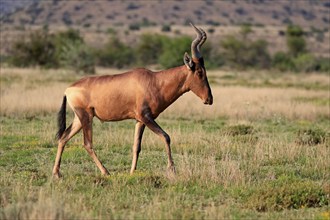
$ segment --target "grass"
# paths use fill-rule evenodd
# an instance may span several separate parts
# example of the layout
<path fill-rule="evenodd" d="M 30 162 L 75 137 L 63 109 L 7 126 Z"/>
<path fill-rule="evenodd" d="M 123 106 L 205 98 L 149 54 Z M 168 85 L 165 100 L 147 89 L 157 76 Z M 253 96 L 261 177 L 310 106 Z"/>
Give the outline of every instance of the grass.
<path fill-rule="evenodd" d="M 277 75 L 276 79 L 279 85 L 292 79 L 297 85 L 287 88 L 281 86 L 271 87 L 261 84 L 256 87 L 245 85 L 232 85 L 234 80 L 230 77 L 221 77 L 232 73 L 218 71 L 210 72 L 211 78 L 222 78 L 221 82 L 214 81 L 211 85 L 214 92 L 214 106 L 204 106 L 200 100 L 191 94 L 185 95 L 161 115 L 157 121 L 171 135 L 173 155 L 177 170 L 175 178 L 166 173 L 166 158 L 165 147 L 159 138 L 146 129 L 137 170 L 133 175 L 129 175 L 131 160 L 131 148 L 134 132 L 134 121 L 125 121 L 114 123 L 104 123 L 94 120 L 94 143 L 96 152 L 101 160 L 111 173 L 110 177 L 103 177 L 82 146 L 82 133 L 71 140 L 64 151 L 61 170 L 64 177 L 60 180 L 53 180 L 51 174 L 56 151 L 54 136 L 56 132 L 56 113 L 59 108 L 64 87 L 80 77 L 64 70 L 1 69 L 0 159 L 0 219 L 32 219 L 178 219 L 329 219 L 330 178 L 329 131 L 329 109 L 327 105 L 314 100 L 323 100 L 330 99 L 328 89 L 323 89 L 329 81 L 323 80 L 329 76 L 321 75 L 310 76 L 310 83 L 317 82 L 323 86 L 316 88 L 308 89 L 300 85 L 299 76 L 294 74 Z M 238 75 L 235 80 L 239 81 L 243 78 L 254 80 L 258 80 L 254 73 L 248 73 L 242 77 Z M 267 78 L 267 73 L 258 73 L 262 77 Z M 72 119 L 72 113 L 68 112 L 68 117 Z M 105 69 L 97 71 L 104 73 Z M 275 80 L 269 76 L 270 81 Z M 33 94 L 35 98 L 29 98 Z M 303 99 L 296 97 L 308 97 Z"/>

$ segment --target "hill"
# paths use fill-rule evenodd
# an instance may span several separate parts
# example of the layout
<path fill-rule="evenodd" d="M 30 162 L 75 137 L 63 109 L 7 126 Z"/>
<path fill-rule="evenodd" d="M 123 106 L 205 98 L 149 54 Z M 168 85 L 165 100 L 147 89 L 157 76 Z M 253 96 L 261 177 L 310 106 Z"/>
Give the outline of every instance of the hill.
<path fill-rule="evenodd" d="M 10 1 L 6 0 L 1 3 L 6 11 L 15 11 L 11 13 L 4 13 L 1 19 L 1 23 L 15 25 L 25 25 L 23 26 L 35 25 L 78 26 L 82 27 L 97 26 L 105 28 L 112 26 L 139 24 L 147 26 L 169 24 L 184 25 L 191 21 L 197 24 L 212 25 L 238 25 L 244 23 L 249 23 L 253 25 L 266 26 L 282 26 L 291 23 L 297 24 L 304 27 L 309 27 L 328 28 L 330 20 L 329 16 L 330 8 L 330 1 L 290 0 L 281 0 L 277 1 L 271 0 L 254 0 L 244 1 L 238 0 L 216 1 L 207 0 L 203 1 L 190 1 L 186 0 L 168 1 L 163 0 L 153 1 L 62 1 L 55 0 L 51 1 L 36 1 L 34 0 L 24 1 L 24 8 L 21 1 Z"/>
<path fill-rule="evenodd" d="M 312 27 L 325 28 L 329 26 L 330 18 L 329 19 L 330 1 L 310 1 L 306 0 L 300 1 L 293 0 L 277 1 L 256 0 L 246 1 L 230 0 L 232 1 L 187 1 L 183 0 L 173 1 L 72 1 L 12 1 L 6 0 L 1 2 L 3 14 L 0 22 L 3 24 L 10 24 L 16 26 L 45 25 L 43 24 L 62 26 L 75 26 L 88 27 L 96 25 L 106 29 L 111 26 L 139 24 L 146 25 L 160 25 L 169 24 L 184 25 L 191 21 L 198 24 L 221 25 L 235 25 L 245 23 L 249 23 L 254 25 L 275 26 L 287 25 L 289 23 L 294 23 L 306 27 Z"/>
<path fill-rule="evenodd" d="M 70 28 L 79 29 L 87 43 L 95 47 L 102 47 L 109 37 L 109 32 L 115 33 L 126 43 L 136 43 L 139 35 L 146 32 L 153 33 L 160 33 L 173 36 L 178 35 L 195 35 L 188 25 L 191 21 L 209 32 L 209 40 L 219 42 L 224 36 L 237 33 L 242 24 L 250 24 L 254 28 L 251 37 L 265 39 L 269 44 L 270 53 L 285 49 L 285 31 L 288 24 L 298 24 L 304 28 L 308 45 L 308 49 L 318 56 L 329 56 L 330 44 L 329 46 L 330 1 L 294 0 L 235 0 L 213 1 L 209 0 L 199 1 L 178 0 L 174 1 L 161 0 L 153 1 L 149 0 L 141 1 L 116 1 L 112 0 L 104 1 L 99 0 L 93 1 L 26 0 L 22 1 L 1 0 L 1 6 L 2 16 L 0 17 L 2 46 L 0 51 L 2 55 L 7 53 L 12 42 L 18 37 L 25 36 L 29 31 L 41 28 L 46 25 L 52 31 L 64 30 Z"/>

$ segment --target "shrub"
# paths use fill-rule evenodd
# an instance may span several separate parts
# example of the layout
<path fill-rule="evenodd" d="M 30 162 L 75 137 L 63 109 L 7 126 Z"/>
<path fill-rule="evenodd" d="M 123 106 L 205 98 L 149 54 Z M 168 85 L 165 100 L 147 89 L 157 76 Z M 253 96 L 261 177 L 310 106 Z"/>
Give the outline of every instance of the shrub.
<path fill-rule="evenodd" d="M 247 50 L 246 58 L 244 61 L 246 66 L 250 67 L 263 68 L 267 68 L 270 66 L 271 60 L 270 56 L 267 49 L 268 45 L 268 44 L 266 41 L 262 40 L 257 40 L 252 42 L 248 45 Z"/>
<path fill-rule="evenodd" d="M 69 26 L 73 24 L 71 17 L 71 14 L 69 12 L 65 11 L 62 16 L 62 21 L 63 21 L 65 25 Z"/>
<path fill-rule="evenodd" d="M 238 14 L 241 15 L 245 15 L 248 13 L 242 8 L 238 8 L 234 11 Z"/>
<path fill-rule="evenodd" d="M 173 6 L 173 10 L 178 11 L 182 10 L 181 9 L 179 6 L 175 5 Z"/>
<path fill-rule="evenodd" d="M 163 66 L 161 67 L 168 68 L 178 66 L 183 64 L 183 56 L 186 51 L 189 51 L 191 44 L 191 37 L 187 37 L 183 36 L 185 37 L 169 38 L 168 39 L 168 40 L 163 41 L 164 45 L 163 44 L 164 49 L 163 52 L 159 58 L 159 63 Z"/>
<path fill-rule="evenodd" d="M 245 52 L 244 43 L 233 36 L 227 36 L 221 43 L 221 45 L 224 50 L 224 54 L 226 61 L 226 63 L 230 65 L 231 66 L 237 66 L 242 64 L 242 54 Z"/>
<path fill-rule="evenodd" d="M 117 37 L 113 36 L 112 36 L 106 44 L 103 49 L 100 50 L 96 52 L 97 60 L 97 64 L 103 66 L 108 67 L 112 67 L 121 68 L 130 66 L 135 62 L 134 57 L 134 53 L 133 49 L 132 49 L 120 41 Z"/>
<path fill-rule="evenodd" d="M 324 42 L 324 33 L 322 32 L 318 32 L 316 35 L 315 40 L 316 38 L 316 41 L 320 42 Z"/>
<path fill-rule="evenodd" d="M 282 20 L 282 24 L 285 25 L 289 25 L 287 24 L 291 25 L 292 24 L 292 20 L 290 18 L 286 18 Z"/>
<path fill-rule="evenodd" d="M 316 60 L 316 70 L 318 71 L 325 72 L 329 73 L 330 71 L 330 58 L 320 58 Z"/>
<path fill-rule="evenodd" d="M 117 33 L 117 31 L 116 30 L 112 28 L 109 28 L 105 31 L 109 34 L 112 35 L 116 35 Z"/>
<path fill-rule="evenodd" d="M 43 29 L 33 32 L 29 35 L 27 40 L 20 39 L 14 43 L 11 53 L 10 52 L 11 58 L 11 64 L 15 66 L 24 67 L 31 66 L 54 67 L 58 67 L 58 61 L 56 58 L 56 47 L 53 40 L 53 36 L 49 34 L 47 29 Z"/>
<path fill-rule="evenodd" d="M 93 74 L 95 73 L 95 59 L 93 54 L 91 50 L 85 43 L 78 30 L 70 29 L 69 30 L 57 33 L 54 37 L 54 41 L 56 48 L 56 55 L 59 62 L 60 66 L 74 69 L 75 71 L 84 73 Z"/>
<path fill-rule="evenodd" d="M 233 136 L 246 135 L 255 133 L 255 129 L 250 125 L 246 125 L 240 124 L 242 125 L 234 125 L 226 127 L 224 131 L 224 134 L 231 136 Z"/>
<path fill-rule="evenodd" d="M 249 195 L 245 199 L 244 203 L 247 208 L 251 208 L 261 212 L 270 211 L 279 211 L 287 209 L 297 209 L 306 207 L 306 208 L 327 206 L 329 203 L 328 199 L 329 195 L 322 187 L 315 183 L 310 181 L 303 181 L 299 180 L 289 181 L 282 181 L 282 179 L 278 179 L 269 183 L 266 183 L 259 187 L 250 191 Z"/>
<path fill-rule="evenodd" d="M 141 36 L 140 41 L 136 48 L 136 52 L 135 55 L 137 59 L 137 64 L 144 65 L 160 63 L 163 68 L 168 68 L 184 64 L 182 60 L 184 52 L 190 53 L 191 39 L 190 37 L 182 37 L 170 38 L 164 35 L 150 34 L 145 34 Z M 216 48 L 211 46 L 207 41 L 202 47 L 202 53 L 204 57 L 207 57 L 206 61 L 206 66 L 217 67 L 223 65 L 223 60 L 220 56 Z"/>
<path fill-rule="evenodd" d="M 86 23 L 84 24 L 83 25 L 84 28 L 88 28 L 92 25 L 90 23 Z"/>
<path fill-rule="evenodd" d="M 246 38 L 249 34 L 253 32 L 253 31 L 250 24 L 243 24 L 241 27 L 240 34 L 244 37 L 242 38 Z"/>
<path fill-rule="evenodd" d="M 293 61 L 296 71 L 303 72 L 309 72 L 314 71 L 317 69 L 317 65 L 316 60 L 313 55 L 312 55 L 308 53 L 305 53 L 297 55 L 297 57 L 293 58 Z"/>
<path fill-rule="evenodd" d="M 44 29 L 32 32 L 27 40 L 18 40 L 14 45 L 11 55 L 11 63 L 15 66 L 25 67 L 30 66 L 37 66 L 49 68 L 56 68 L 61 66 L 75 69 L 77 71 L 87 73 L 95 73 L 94 64 L 94 58 L 89 48 L 85 44 L 78 31 L 72 29 L 54 34 L 49 34 L 48 29 L 44 27 Z"/>
<path fill-rule="evenodd" d="M 143 17 L 141 22 L 139 24 L 140 27 L 147 27 L 156 26 L 157 24 L 155 22 L 151 21 L 149 21 L 149 19 L 145 17 Z"/>
<path fill-rule="evenodd" d="M 164 50 L 164 45 L 168 43 L 170 39 L 167 37 L 162 35 L 150 34 L 145 34 L 140 37 L 140 41 L 138 45 L 137 46 L 135 55 L 136 55 L 137 62 L 142 65 L 155 64 L 158 62 L 159 58 L 163 52 Z"/>
<path fill-rule="evenodd" d="M 308 128 L 310 129 L 304 129 L 300 130 L 297 132 L 296 143 L 300 144 L 301 145 L 315 145 L 324 143 L 329 135 L 325 134 L 327 133 L 320 129 L 314 129 Z"/>
<path fill-rule="evenodd" d="M 248 37 L 249 34 L 253 32 L 251 26 L 247 24 L 241 26 L 240 35 L 237 37 L 233 36 L 229 36 L 222 41 L 221 44 L 224 50 L 224 55 L 226 63 L 233 67 L 240 68 L 247 68 L 251 67 L 256 68 L 268 68 L 271 63 L 271 58 L 268 52 L 268 43 L 264 40 L 250 40 Z"/>
<path fill-rule="evenodd" d="M 211 20 L 207 20 L 206 23 L 207 25 L 214 26 L 220 26 L 220 23 L 217 21 Z"/>
<path fill-rule="evenodd" d="M 217 47 L 212 46 L 211 43 L 207 42 L 203 45 L 202 49 L 202 54 L 204 58 L 205 56 L 205 65 L 207 69 L 218 68 L 224 65 L 225 64 L 225 60 L 223 55 L 220 52 L 219 48 Z"/>
<path fill-rule="evenodd" d="M 244 68 L 250 67 L 265 68 L 269 67 L 271 60 L 270 56 L 267 49 L 268 45 L 267 41 L 262 40 L 250 41 L 246 38 L 246 32 L 244 32 L 249 30 L 247 29 L 242 32 L 244 41 L 233 36 L 229 36 L 222 41 L 222 46 L 224 50 L 224 56 L 226 60 L 226 63 L 233 67 Z"/>
<path fill-rule="evenodd" d="M 286 36 L 285 31 L 281 30 L 279 32 L 278 30 L 278 35 L 281 36 L 285 36 L 285 34 Z"/>
<path fill-rule="evenodd" d="M 305 53 L 306 51 L 306 43 L 304 37 L 304 32 L 300 26 L 293 25 L 289 25 L 287 28 L 287 44 L 289 52 L 292 56 L 297 56 L 302 53 Z"/>
<path fill-rule="evenodd" d="M 290 55 L 283 52 L 276 52 L 272 60 L 272 67 L 273 67 L 282 71 L 287 71 L 308 72 L 318 71 L 323 72 L 328 72 L 330 69 L 330 65 L 329 58 L 318 58 L 320 59 L 315 58 L 312 54 L 308 53 L 304 53 L 300 54 L 295 57 L 293 57 Z"/>
<path fill-rule="evenodd" d="M 80 35 L 79 30 L 72 29 L 68 29 L 68 30 L 61 32 L 60 32 L 55 35 L 55 41 L 56 39 L 57 43 L 61 43 L 69 41 L 75 41 L 84 42 L 83 38 Z"/>
<path fill-rule="evenodd" d="M 134 23 L 129 25 L 129 30 L 135 31 L 140 30 L 140 25 L 138 23 Z"/>
<path fill-rule="evenodd" d="M 207 31 L 208 33 L 213 34 L 215 31 L 215 29 L 213 28 L 209 28 Z"/>
<path fill-rule="evenodd" d="M 126 9 L 127 10 L 135 10 L 139 8 L 140 8 L 140 6 L 133 3 L 129 3 Z"/>
<path fill-rule="evenodd" d="M 299 37 L 288 37 L 287 39 L 287 43 L 289 51 L 289 53 L 293 56 L 297 56 L 302 53 L 305 53 L 306 51 L 306 43 L 304 39 Z"/>
<path fill-rule="evenodd" d="M 171 26 L 169 25 L 163 25 L 161 31 L 164 32 L 171 32 Z"/>
<path fill-rule="evenodd" d="M 225 135 L 233 137 L 232 138 L 233 143 L 243 143 L 247 146 L 248 145 L 255 145 L 258 141 L 259 139 L 257 135 L 256 136 L 256 131 L 253 126 L 249 125 L 240 124 L 238 125 L 234 125 L 225 127 L 223 131 L 221 132 Z"/>
<path fill-rule="evenodd" d="M 70 29 L 69 30 L 57 33 L 58 34 L 54 35 L 53 41 L 55 45 L 56 50 L 56 54 L 57 58 L 59 58 L 64 49 L 67 47 L 71 44 L 82 43 L 84 43 L 84 41 L 80 34 L 78 30 Z"/>
<path fill-rule="evenodd" d="M 78 41 L 75 41 L 70 44 L 67 44 L 63 47 L 59 56 L 60 64 L 61 66 L 71 68 L 75 70 L 77 72 L 86 74 L 95 74 L 95 59 L 93 54 L 90 48 L 89 48 L 84 44 Z"/>
<path fill-rule="evenodd" d="M 290 56 L 287 54 L 283 52 L 276 52 L 272 60 L 272 67 L 273 67 L 282 71 L 290 71 L 295 70 L 295 65 L 292 60 Z"/>

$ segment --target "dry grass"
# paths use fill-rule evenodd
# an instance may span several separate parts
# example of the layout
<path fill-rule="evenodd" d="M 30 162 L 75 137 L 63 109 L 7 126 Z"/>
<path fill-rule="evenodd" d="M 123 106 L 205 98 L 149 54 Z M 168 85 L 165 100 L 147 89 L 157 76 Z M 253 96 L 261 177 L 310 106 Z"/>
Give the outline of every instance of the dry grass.
<path fill-rule="evenodd" d="M 295 100 L 300 97 L 307 100 L 314 99 L 329 100 L 330 94 L 328 90 L 307 90 L 303 88 L 266 88 L 257 80 L 252 81 L 262 86 L 256 88 L 251 87 L 232 85 L 228 82 L 229 85 L 220 86 L 216 83 L 212 85 L 214 100 L 213 106 L 204 106 L 192 92 L 186 94 L 175 103 L 165 112 L 164 117 L 183 118 L 195 116 L 201 116 L 204 118 L 213 118 L 226 117 L 237 120 L 251 120 L 261 118 L 265 119 L 274 117 L 292 119 L 299 119 L 314 120 L 318 117 L 329 117 L 329 106 L 326 102 L 324 105 L 314 105 L 308 102 L 299 102 Z M 60 71 L 51 71 L 29 69 L 25 70 L 19 69 L 1 69 L 1 115 L 19 115 L 23 114 L 27 115 L 42 114 L 49 112 L 56 112 L 60 105 L 63 93 L 66 87 L 79 77 L 75 76 L 70 72 Z M 323 83 L 326 76 L 312 75 L 298 81 L 302 83 L 308 82 L 318 84 Z M 299 76 L 293 75 L 288 75 L 281 82 L 279 78 L 272 81 L 278 85 L 282 82 L 291 81 L 296 81 Z M 211 71 L 209 77 L 220 77 L 227 73 Z M 98 71 L 102 73 L 119 73 L 119 70 L 106 70 L 102 69 Z"/>
<path fill-rule="evenodd" d="M 275 116 L 279 118 L 283 117 L 289 119 L 300 119 L 313 120 L 320 116 L 329 116 L 329 106 L 322 106 L 312 105 L 309 103 L 303 103 L 295 102 L 293 98 L 300 97 L 317 97 L 328 98 L 330 94 L 326 91 L 309 91 L 297 89 L 265 88 L 247 88 L 242 86 L 224 87 L 214 86 L 212 90 L 214 97 L 214 105 L 211 107 L 206 107 L 202 105 L 193 94 L 186 95 L 166 111 L 166 115 L 175 115 L 175 117 L 187 117 L 193 115 L 199 115 L 208 118 L 227 117 L 238 120 L 251 120 L 259 118 L 267 119 Z"/>
<path fill-rule="evenodd" d="M 45 219 L 60 220 L 71 215 L 69 213 L 65 213 L 65 209 L 64 204 L 61 204 L 60 198 L 52 197 L 48 195 L 40 189 L 38 198 L 36 202 L 34 198 L 25 198 L 27 199 L 14 204 L 5 204 L 6 207 L 3 213 L 0 214 L 2 220 L 10 220 L 14 218 L 17 219 Z"/>
<path fill-rule="evenodd" d="M 60 104 L 60 100 L 63 95 L 60 94 L 64 92 L 65 85 L 42 86 L 38 88 L 32 89 L 26 89 L 24 83 L 19 85 L 13 85 L 6 91 L 1 96 L 1 114 L 4 115 L 23 115 L 21 114 L 30 115 L 48 113 L 57 111 L 58 107 Z"/>
<path fill-rule="evenodd" d="M 31 69 L 3 69 L 2 67 L 0 78 L 1 88 L 0 101 L 1 99 L 0 111 L 2 116 L 15 115 L 24 115 L 29 116 L 39 114 L 46 114 L 50 112 L 56 112 L 60 105 L 64 90 L 70 83 L 65 81 L 64 75 L 68 73 L 64 71 L 47 71 L 39 69 L 35 70 Z M 59 80 L 58 77 L 63 77 L 63 80 Z"/>
<path fill-rule="evenodd" d="M 64 152 L 61 169 L 64 178 L 59 182 L 51 180 L 51 171 L 56 152 L 56 144 L 53 140 L 56 129 L 56 116 L 65 87 L 81 77 L 63 70 L 9 69 L 1 68 L 0 163 L 0 219 L 79 219 L 83 218 L 94 219 L 243 219 L 300 219 L 321 218 L 328 215 L 329 181 L 329 140 L 316 144 L 309 145 L 296 143 L 297 130 L 317 127 L 329 135 L 329 102 L 325 101 L 329 99 L 328 75 L 310 75 L 308 80 L 298 75 L 291 74 L 273 77 L 263 73 L 259 76 L 249 72 L 242 75 L 219 71 L 210 71 L 214 100 L 214 106 L 205 106 L 197 97 L 190 93 L 183 96 L 159 117 L 158 122 L 171 137 L 173 154 L 177 170 L 177 176 L 168 176 L 165 171 L 166 163 L 166 155 L 163 142 L 147 129 L 144 135 L 138 170 L 133 176 L 128 174 L 131 161 L 131 148 L 134 132 L 134 122 L 101 123 L 94 119 L 93 136 L 95 149 L 100 159 L 111 173 L 111 177 L 101 177 L 96 166 L 82 147 L 81 133 L 70 141 Z M 117 70 L 98 69 L 99 74 L 118 73 Z M 284 83 L 289 83 L 293 86 L 285 87 Z M 286 202 L 284 208 L 282 201 Z M 265 210 L 260 212 L 262 206 Z"/>

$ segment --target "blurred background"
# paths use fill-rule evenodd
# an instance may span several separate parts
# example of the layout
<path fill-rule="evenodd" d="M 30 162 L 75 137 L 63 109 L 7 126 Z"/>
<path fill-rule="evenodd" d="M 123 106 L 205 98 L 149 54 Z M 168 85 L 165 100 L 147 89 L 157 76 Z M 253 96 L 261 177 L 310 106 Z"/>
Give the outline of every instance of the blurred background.
<path fill-rule="evenodd" d="M 1 44 L 0 57 L 1 65 L 23 67 L 70 68 L 83 73 L 91 74 L 95 73 L 95 67 L 130 68 L 141 66 L 146 66 L 156 69 L 167 68 L 183 64 L 182 57 L 185 51 L 189 50 L 191 42 L 195 35 L 193 29 L 189 26 L 190 22 L 203 28 L 208 33 L 208 41 L 203 47 L 202 52 L 208 69 L 228 68 L 241 69 L 273 69 L 283 71 L 306 72 L 326 72 L 330 71 L 329 48 L 330 0 L 304 0 L 300 1 L 292 0 L 279 1 L 271 0 L 259 0 L 191 1 L 185 0 L 167 1 L 163 0 L 151 1 L 104 1 L 12 0 L 1 0 L 0 10 L 1 34 Z"/>
<path fill-rule="evenodd" d="M 154 0 L 143 1 L 69 0 L 0 0 L 0 174 L 0 219 L 209 219 L 329 219 L 330 177 L 330 47 L 329 42 L 330 0 L 226 0 L 222 1 Z M 131 162 L 131 149 L 134 133 L 134 120 L 112 123 L 93 122 L 93 138 L 97 154 L 111 173 L 111 177 L 101 177 L 99 171 L 82 146 L 82 134 L 78 134 L 67 145 L 62 161 L 64 178 L 58 182 L 52 181 L 51 172 L 57 150 L 54 138 L 57 128 L 56 115 L 61 105 L 65 89 L 86 74 L 117 74 L 136 67 L 145 67 L 156 70 L 182 65 L 184 52 L 190 52 L 190 45 L 196 34 L 189 22 L 207 31 L 208 39 L 201 49 L 214 99 L 213 106 L 203 105 L 201 100 L 191 92 L 183 96 L 156 119 L 171 138 L 174 159 L 177 167 L 177 175 L 174 179 L 165 172 L 166 156 L 163 143 L 150 131 L 145 131 L 138 171 L 133 175 L 128 174 Z M 73 112 L 67 107 L 67 124 L 73 120 Z"/>

